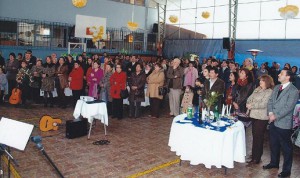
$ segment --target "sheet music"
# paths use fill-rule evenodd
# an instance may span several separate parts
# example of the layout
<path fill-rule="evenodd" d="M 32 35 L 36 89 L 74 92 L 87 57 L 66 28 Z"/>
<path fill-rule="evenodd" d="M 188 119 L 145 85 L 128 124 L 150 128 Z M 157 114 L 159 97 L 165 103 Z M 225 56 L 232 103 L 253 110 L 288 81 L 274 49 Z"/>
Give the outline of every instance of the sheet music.
<path fill-rule="evenodd" d="M 20 150 L 24 151 L 30 136 L 32 132 L 34 126 L 33 125 L 14 120 L 2 117 L 1 121 L 0 122 L 0 143 Z"/>

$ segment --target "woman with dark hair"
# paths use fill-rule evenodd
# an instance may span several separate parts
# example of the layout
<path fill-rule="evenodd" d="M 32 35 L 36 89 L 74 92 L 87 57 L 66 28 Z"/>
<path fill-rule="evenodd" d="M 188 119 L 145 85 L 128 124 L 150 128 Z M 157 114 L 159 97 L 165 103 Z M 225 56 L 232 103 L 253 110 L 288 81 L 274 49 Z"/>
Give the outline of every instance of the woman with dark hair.
<path fill-rule="evenodd" d="M 203 106 L 202 94 L 204 87 L 203 82 L 202 84 L 200 78 L 197 78 L 195 81 L 195 85 L 193 89 L 192 87 L 193 93 L 193 98 L 192 103 L 194 107 L 195 111 L 199 111 Z"/>
<path fill-rule="evenodd" d="M 191 85 L 189 86 L 194 87 L 195 85 L 195 81 L 198 77 L 198 72 L 196 68 L 195 68 L 193 63 L 191 62 L 188 63 L 188 68 L 187 66 L 184 70 L 184 86 Z"/>
<path fill-rule="evenodd" d="M 16 80 L 20 89 L 22 93 L 21 97 L 22 105 L 20 105 L 26 108 L 27 108 L 26 102 L 29 97 L 29 88 L 30 78 L 31 74 L 29 68 L 27 67 L 28 65 L 26 61 L 24 59 L 21 63 L 21 68 L 20 68 L 16 77 Z"/>
<path fill-rule="evenodd" d="M 66 63 L 68 67 L 68 74 L 71 74 L 69 73 L 73 70 L 74 64 L 74 59 L 72 55 L 70 53 L 67 57 L 67 59 Z"/>
<path fill-rule="evenodd" d="M 148 83 L 146 95 L 149 97 L 150 102 L 151 114 L 150 114 L 152 118 L 158 118 L 159 116 L 159 109 L 161 102 L 163 98 L 163 95 L 159 95 L 159 90 L 158 88 L 164 85 L 164 83 L 165 77 L 163 68 L 161 64 L 160 63 L 156 63 L 154 66 L 154 70 L 153 71 L 147 78 L 147 83 Z"/>
<path fill-rule="evenodd" d="M 289 63 L 285 63 L 283 68 L 286 68 L 287 70 L 291 70 L 291 65 Z"/>
<path fill-rule="evenodd" d="M 111 75 L 113 76 L 110 77 L 110 83 L 111 89 L 110 87 L 110 92 L 112 99 L 112 112 L 113 116 L 111 117 L 117 117 L 119 120 L 123 118 L 123 100 L 120 95 L 121 91 L 126 89 L 126 77 L 127 79 L 126 73 L 122 71 L 121 64 L 116 64 L 115 70 L 117 71 Z"/>
<path fill-rule="evenodd" d="M 291 70 L 292 72 L 295 76 L 298 75 L 298 67 L 297 66 L 293 66 Z"/>
<path fill-rule="evenodd" d="M 239 113 L 246 114 L 247 112 L 246 103 L 248 98 L 252 93 L 254 89 L 253 73 L 247 69 L 245 68 L 241 68 L 239 71 L 239 78 L 237 82 L 236 90 L 233 102 L 233 106 L 237 113 Z M 240 120 L 244 123 L 245 127 L 248 127 L 251 123 L 251 119 L 244 117 L 239 117 L 239 121 Z"/>
<path fill-rule="evenodd" d="M 267 104 L 272 93 L 272 89 L 274 88 L 274 82 L 271 76 L 265 74 L 260 77 L 260 80 L 259 85 L 249 97 L 247 100 L 247 102 L 246 106 L 248 110 L 251 110 L 250 115 L 251 120 L 252 118 L 252 135 L 253 139 L 252 150 L 252 159 L 247 163 L 251 163 L 256 164 L 260 163 L 263 152 L 264 133 L 265 133 L 269 119 L 267 115 Z"/>
<path fill-rule="evenodd" d="M 204 84 L 206 80 L 209 80 L 209 71 L 211 68 L 211 66 L 206 66 L 208 65 L 204 64 L 202 66 L 202 74 L 201 72 L 199 77 L 202 84 Z"/>
<path fill-rule="evenodd" d="M 145 68 L 144 72 L 145 72 L 147 78 L 150 74 L 151 74 L 153 70 L 152 65 L 151 63 L 147 63 L 146 65 L 145 63 Z"/>
<path fill-rule="evenodd" d="M 225 104 L 228 105 L 232 105 L 234 100 L 234 98 L 236 91 L 237 82 L 239 77 L 237 72 L 230 72 L 229 79 L 230 83 L 228 84 L 231 84 L 226 86 L 225 100 Z"/>
<path fill-rule="evenodd" d="M 101 92 L 100 91 L 101 100 L 106 102 L 107 107 L 108 115 L 111 115 L 112 113 L 112 97 L 110 93 L 111 86 L 110 85 L 110 79 L 113 74 L 113 68 L 114 64 L 112 63 L 110 63 L 106 65 L 106 68 L 104 76 L 100 82 Z"/>
<path fill-rule="evenodd" d="M 103 71 L 100 67 L 100 63 L 98 60 L 96 63 L 96 60 L 93 64 L 93 68 L 91 72 L 90 77 L 88 79 L 89 90 L 88 95 L 95 98 L 95 99 L 99 99 L 98 90 L 98 89 L 100 90 L 99 86 L 100 82 L 103 77 Z"/>
<path fill-rule="evenodd" d="M 80 99 L 80 96 L 82 92 L 83 84 L 83 80 L 84 72 L 78 61 L 76 61 L 75 60 L 73 69 L 69 75 L 69 77 L 68 79 L 70 83 L 70 89 L 72 90 L 73 100 L 73 106 L 75 107 L 76 104 L 78 99 Z"/>
<path fill-rule="evenodd" d="M 40 92 L 42 76 L 43 68 L 42 64 L 42 60 L 38 58 L 36 62 L 36 65 L 33 65 L 32 69 L 31 67 L 31 75 L 32 75 L 30 79 L 30 84 L 29 84 L 31 88 L 30 87 L 31 92 L 31 96 L 34 102 L 36 103 L 40 103 Z"/>
<path fill-rule="evenodd" d="M 59 107 L 64 108 L 62 109 L 66 108 L 67 103 L 66 102 L 66 97 L 64 91 L 68 86 L 68 67 L 65 63 L 65 59 L 62 57 L 60 57 L 58 63 L 58 65 L 56 67 L 56 78 L 57 76 L 55 83 L 57 90 L 59 103 Z"/>
<path fill-rule="evenodd" d="M 48 106 L 48 102 L 50 102 L 50 107 L 53 107 L 53 93 L 52 93 L 54 90 L 54 83 L 55 67 L 53 63 L 52 64 L 51 56 L 47 56 L 46 58 L 46 62 L 43 66 L 42 77 L 42 81 L 41 90 L 44 91 L 44 107 L 46 107 Z"/>
<path fill-rule="evenodd" d="M 5 66 L 6 76 L 8 83 L 8 96 L 11 96 L 12 90 L 12 89 L 16 87 L 17 82 L 16 81 L 16 76 L 18 72 L 18 69 L 20 65 L 17 59 L 16 58 L 15 53 L 10 53 L 9 56 L 9 60 L 7 61 Z"/>
<path fill-rule="evenodd" d="M 128 80 L 128 84 L 130 88 L 129 100 L 130 110 L 129 117 L 133 117 L 136 118 L 140 117 L 141 103 L 145 101 L 145 94 L 144 92 L 146 80 L 146 76 L 144 72 L 143 73 L 143 68 L 142 64 L 138 63 L 137 62 L 135 72 L 131 73 L 131 76 L 129 82 Z"/>

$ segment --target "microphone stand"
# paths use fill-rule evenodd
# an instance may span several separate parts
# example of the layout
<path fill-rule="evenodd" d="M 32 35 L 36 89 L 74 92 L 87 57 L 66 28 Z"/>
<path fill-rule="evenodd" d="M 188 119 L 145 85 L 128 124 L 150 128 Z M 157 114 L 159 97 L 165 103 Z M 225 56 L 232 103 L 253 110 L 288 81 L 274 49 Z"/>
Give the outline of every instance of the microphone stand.
<path fill-rule="evenodd" d="M 64 177 L 62 174 L 51 159 L 50 158 L 44 149 L 43 145 L 41 143 L 41 139 L 40 142 L 38 142 L 32 141 L 35 142 L 37 147 L 43 154 L 54 168 L 61 178 L 65 178 Z"/>
<path fill-rule="evenodd" d="M 45 150 L 44 151 L 44 147 L 41 149 L 40 150 L 47 159 L 57 172 L 61 178 L 65 178 L 64 177 L 62 174 L 53 162 L 47 154 Z"/>
<path fill-rule="evenodd" d="M 5 147 L 2 147 L 4 146 L 0 144 L 0 152 L 2 149 L 2 152 L 6 153 L 6 154 L 8 157 L 8 178 L 10 178 L 10 174 L 11 172 L 10 168 L 11 162 L 10 160 L 12 160 L 15 165 L 18 166 L 20 165 L 18 163 L 10 153 L 10 148 L 9 146 L 7 151 Z M 0 161 L 1 162 L 1 159 Z M 0 168 L 1 170 L 1 167 Z M 1 166 L 1 164 L 0 165 Z"/>

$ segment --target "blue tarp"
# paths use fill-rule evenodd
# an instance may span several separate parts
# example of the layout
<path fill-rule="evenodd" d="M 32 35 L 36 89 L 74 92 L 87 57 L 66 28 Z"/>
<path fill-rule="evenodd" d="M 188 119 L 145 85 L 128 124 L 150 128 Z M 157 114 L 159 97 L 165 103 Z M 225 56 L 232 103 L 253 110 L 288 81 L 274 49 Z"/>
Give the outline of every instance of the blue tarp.
<path fill-rule="evenodd" d="M 279 62 L 282 67 L 285 63 L 289 63 L 292 65 L 300 66 L 300 40 L 294 40 L 236 40 L 236 45 L 235 58 L 236 62 L 241 63 L 245 58 L 252 57 L 250 52 L 245 52 L 250 49 L 259 49 L 263 51 L 263 53 L 261 53 L 256 57 L 256 61 L 259 65 L 264 62 L 269 62 L 270 65 L 274 61 Z M 198 54 L 201 58 L 205 57 L 214 56 L 219 59 L 227 59 L 227 50 L 223 48 L 223 39 L 201 39 L 199 40 L 166 40 L 165 43 L 163 52 L 165 57 L 171 58 L 177 56 L 183 56 L 187 53 L 193 53 Z"/>

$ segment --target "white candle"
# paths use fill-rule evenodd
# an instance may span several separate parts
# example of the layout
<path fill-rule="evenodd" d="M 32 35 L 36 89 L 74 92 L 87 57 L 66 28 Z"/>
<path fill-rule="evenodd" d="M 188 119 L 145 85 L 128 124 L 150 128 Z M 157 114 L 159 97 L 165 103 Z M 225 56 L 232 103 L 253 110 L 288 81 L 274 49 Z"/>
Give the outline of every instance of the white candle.
<path fill-rule="evenodd" d="M 229 113 L 228 108 L 229 108 L 227 104 L 226 107 L 226 114 L 228 117 Z"/>

